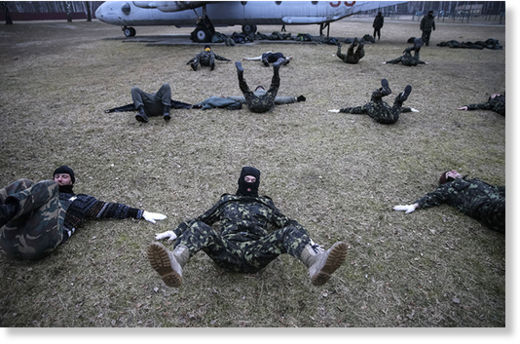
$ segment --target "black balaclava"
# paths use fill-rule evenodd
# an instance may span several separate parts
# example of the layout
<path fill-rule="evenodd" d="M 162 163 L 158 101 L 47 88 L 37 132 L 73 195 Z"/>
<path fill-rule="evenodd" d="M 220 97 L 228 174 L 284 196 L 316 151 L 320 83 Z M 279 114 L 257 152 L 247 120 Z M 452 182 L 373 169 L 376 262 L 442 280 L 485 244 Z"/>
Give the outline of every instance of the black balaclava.
<path fill-rule="evenodd" d="M 258 190 L 260 183 L 260 171 L 253 167 L 247 166 L 242 168 L 240 176 L 238 180 L 238 189 L 236 193 L 238 195 L 247 196 L 251 196 L 258 197 Z M 256 179 L 255 183 L 245 183 L 244 177 L 248 175 L 254 176 Z M 246 190 L 250 187 L 251 191 Z"/>
<path fill-rule="evenodd" d="M 73 185 L 75 182 L 75 178 L 74 171 L 69 167 L 65 165 L 59 167 L 53 172 L 53 177 L 57 174 L 66 173 L 64 174 L 69 174 L 69 175 L 71 179 L 72 185 L 67 185 L 59 186 L 59 192 L 66 193 L 73 193 Z"/>

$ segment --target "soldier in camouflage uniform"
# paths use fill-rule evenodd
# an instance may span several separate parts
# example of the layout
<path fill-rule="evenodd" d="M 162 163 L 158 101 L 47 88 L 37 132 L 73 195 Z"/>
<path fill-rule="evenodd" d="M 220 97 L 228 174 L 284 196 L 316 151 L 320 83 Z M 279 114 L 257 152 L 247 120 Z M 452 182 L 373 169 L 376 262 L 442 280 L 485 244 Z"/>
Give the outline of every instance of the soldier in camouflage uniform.
<path fill-rule="evenodd" d="M 505 117 L 505 95 L 499 94 L 494 94 L 489 97 L 488 102 L 477 104 L 472 104 L 458 108 L 458 110 L 470 111 L 475 110 L 491 110 Z"/>
<path fill-rule="evenodd" d="M 398 205 L 393 208 L 397 211 L 404 211 L 409 214 L 417 209 L 422 209 L 439 205 L 445 203 L 456 208 L 465 214 L 475 219 L 491 229 L 503 233 L 505 232 L 505 186 L 494 186 L 486 183 L 478 179 L 467 179 L 454 170 L 443 172 L 439 180 L 439 187 L 434 191 L 427 194 L 410 205 Z"/>
<path fill-rule="evenodd" d="M 309 269 L 311 281 L 314 285 L 320 285 L 325 283 L 346 258 L 346 244 L 337 241 L 329 250 L 323 250 L 311 240 L 306 230 L 297 222 L 283 215 L 275 206 L 270 197 L 257 195 L 260 182 L 260 171 L 252 167 L 243 167 L 238 182 L 238 189 L 235 195 L 224 194 L 213 207 L 197 218 L 183 222 L 174 230 L 161 233 L 156 236 L 157 240 L 168 238 L 176 241 L 171 252 L 162 244 L 155 242 L 148 247 L 148 258 L 153 269 L 157 271 L 166 285 L 172 287 L 181 286 L 183 268 L 190 257 L 202 249 L 218 266 L 231 271 L 246 273 L 255 273 L 267 265 L 279 255 L 286 253 L 301 260 Z M 215 223 L 220 223 L 219 231 L 212 227 Z"/>
<path fill-rule="evenodd" d="M 38 259 L 47 255 L 70 238 L 77 228 L 87 220 L 97 218 L 127 218 L 144 219 L 153 223 L 166 217 L 161 214 L 153 213 L 129 207 L 123 204 L 100 201 L 93 197 L 83 194 L 76 194 L 72 191 L 75 178 L 73 170 L 66 166 L 62 166 L 55 170 L 52 181 L 48 180 L 35 183 L 27 179 L 20 179 L 0 190 L 0 249 L 9 257 L 19 259 Z"/>
<path fill-rule="evenodd" d="M 339 113 L 338 112 L 354 114 L 366 114 L 379 123 L 386 124 L 394 124 L 399 118 L 400 113 L 409 112 L 417 112 L 417 110 L 412 108 L 402 106 L 407 99 L 412 89 L 410 85 L 407 85 L 404 90 L 395 99 L 393 106 L 388 105 L 382 98 L 392 93 L 391 92 L 387 79 L 382 79 L 381 83 L 382 87 L 375 90 L 372 94 L 370 102 L 362 106 L 350 107 L 339 109 L 327 110 L 331 112 Z"/>
<path fill-rule="evenodd" d="M 353 64 L 357 64 L 360 60 L 360 59 L 364 57 L 365 54 L 364 49 L 364 44 L 359 42 L 357 38 L 355 38 L 353 42 L 349 48 L 346 55 L 341 53 L 341 45 L 338 41 L 336 56 L 340 58 L 344 63 Z M 358 47 L 354 53 L 354 49 L 357 45 Z"/>
<path fill-rule="evenodd" d="M 273 76 L 270 88 L 266 92 L 263 86 L 258 86 L 253 93 L 249 88 L 243 76 L 243 68 L 240 62 L 235 62 L 238 78 L 240 88 L 245 98 L 248 109 L 252 112 L 259 113 L 263 113 L 269 111 L 274 107 L 275 103 L 274 103 L 280 84 L 279 70 L 281 65 L 285 60 L 281 58 L 273 64 Z"/>
<path fill-rule="evenodd" d="M 210 70 L 214 70 L 215 66 L 215 60 L 226 61 L 231 61 L 224 57 L 218 55 L 214 53 L 209 45 L 206 45 L 203 51 L 198 54 L 187 62 L 187 65 L 190 65 L 193 70 L 196 71 L 199 65 L 204 66 L 209 66 Z"/>
<path fill-rule="evenodd" d="M 407 48 L 402 52 L 405 54 L 395 59 L 384 62 L 382 64 L 396 64 L 401 63 L 406 66 L 416 66 L 419 64 L 426 64 L 426 62 L 420 60 L 420 55 L 419 53 L 423 43 L 421 38 L 416 38 L 412 47 Z M 414 53 L 414 55 L 411 54 L 412 50 Z"/>

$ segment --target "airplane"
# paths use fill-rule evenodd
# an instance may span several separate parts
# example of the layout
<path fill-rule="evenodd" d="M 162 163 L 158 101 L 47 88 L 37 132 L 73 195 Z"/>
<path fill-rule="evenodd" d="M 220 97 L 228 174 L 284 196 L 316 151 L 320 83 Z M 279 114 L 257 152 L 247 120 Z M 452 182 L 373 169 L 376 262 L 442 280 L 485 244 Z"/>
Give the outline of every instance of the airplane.
<path fill-rule="evenodd" d="M 136 35 L 136 30 L 131 26 L 164 25 L 173 25 L 177 27 L 185 27 L 196 26 L 190 38 L 195 42 L 209 42 L 215 32 L 214 26 L 221 26 L 242 25 L 242 32 L 249 34 L 257 31 L 257 25 L 287 25 L 320 24 L 320 36 L 324 28 L 330 29 L 330 23 L 351 15 L 364 11 L 405 3 L 407 1 L 107 1 L 100 5 L 95 13 L 99 20 L 106 23 L 121 26 L 125 37 L 132 37 Z"/>

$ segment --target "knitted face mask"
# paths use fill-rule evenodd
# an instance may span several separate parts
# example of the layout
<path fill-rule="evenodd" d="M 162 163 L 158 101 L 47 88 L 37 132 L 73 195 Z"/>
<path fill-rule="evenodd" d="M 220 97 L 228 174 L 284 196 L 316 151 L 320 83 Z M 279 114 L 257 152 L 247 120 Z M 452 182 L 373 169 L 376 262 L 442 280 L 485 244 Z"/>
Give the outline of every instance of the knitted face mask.
<path fill-rule="evenodd" d="M 236 193 L 237 195 L 250 196 L 258 196 L 258 190 L 260 182 L 260 171 L 253 167 L 245 166 L 247 167 L 243 167 L 240 176 L 238 180 L 238 189 Z M 251 176 L 255 177 L 255 181 L 253 183 L 249 183 L 244 180 L 245 176 Z M 250 191 L 247 190 L 250 189 Z"/>

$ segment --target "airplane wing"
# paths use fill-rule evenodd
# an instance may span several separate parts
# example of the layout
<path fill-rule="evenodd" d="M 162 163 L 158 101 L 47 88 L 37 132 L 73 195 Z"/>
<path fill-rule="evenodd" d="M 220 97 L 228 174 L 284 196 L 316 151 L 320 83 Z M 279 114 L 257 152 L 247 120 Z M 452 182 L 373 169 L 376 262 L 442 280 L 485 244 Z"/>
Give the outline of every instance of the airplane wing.
<path fill-rule="evenodd" d="M 155 8 L 163 12 L 176 12 L 201 7 L 209 2 L 206 1 L 133 1 L 134 5 L 141 8 Z"/>

